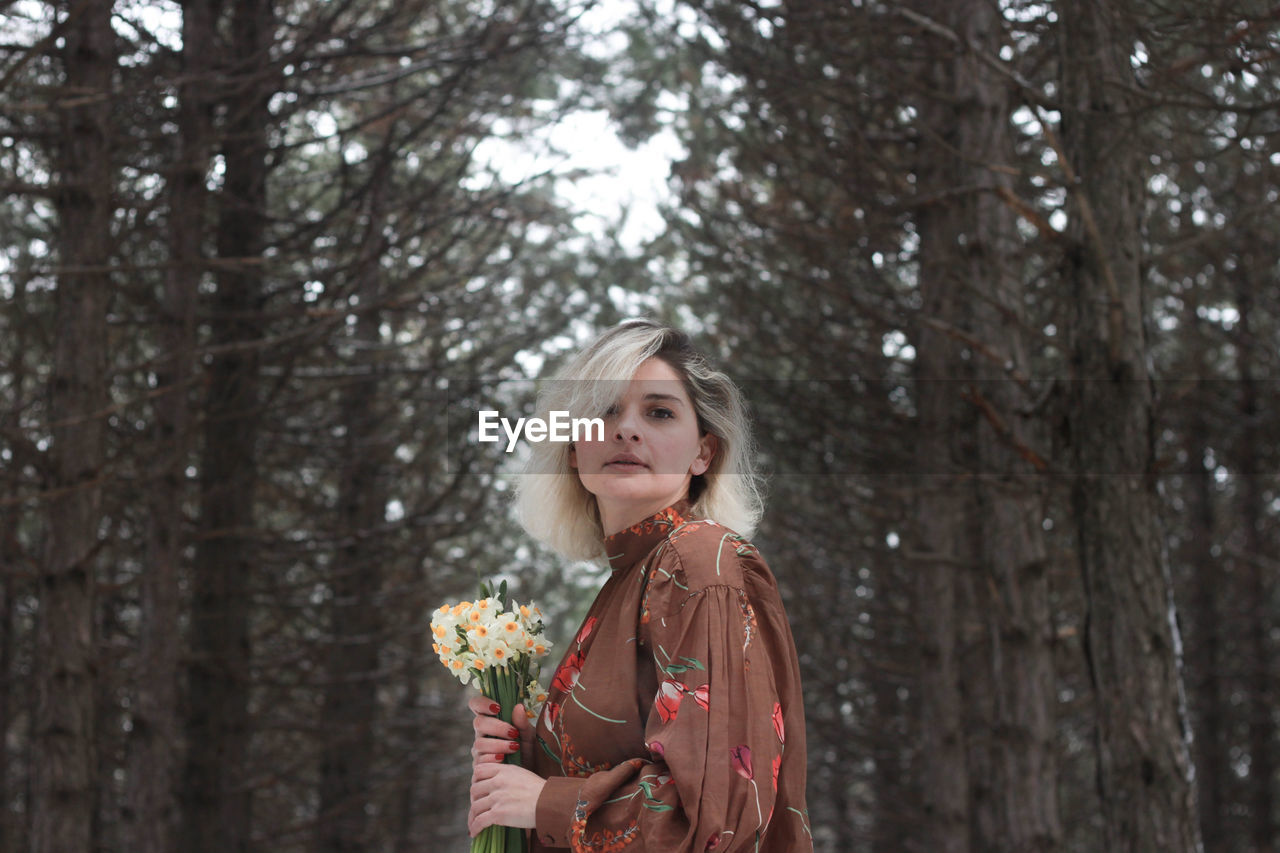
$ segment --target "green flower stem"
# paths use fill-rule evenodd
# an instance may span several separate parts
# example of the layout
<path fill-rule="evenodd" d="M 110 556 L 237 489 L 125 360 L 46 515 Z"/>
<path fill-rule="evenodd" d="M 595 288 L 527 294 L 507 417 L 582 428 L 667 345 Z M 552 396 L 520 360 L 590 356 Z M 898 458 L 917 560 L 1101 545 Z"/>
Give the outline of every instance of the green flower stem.
<path fill-rule="evenodd" d="M 524 691 L 524 672 L 513 667 L 491 667 L 482 672 L 478 681 L 483 695 L 497 702 L 500 708 L 498 716 L 503 722 L 514 725 L 514 708 L 522 699 Z M 527 833 L 523 829 L 493 825 L 484 829 L 471 843 L 471 853 L 527 853 L 528 847 Z M 521 753 L 517 751 L 504 757 L 506 763 L 522 766 Z"/>

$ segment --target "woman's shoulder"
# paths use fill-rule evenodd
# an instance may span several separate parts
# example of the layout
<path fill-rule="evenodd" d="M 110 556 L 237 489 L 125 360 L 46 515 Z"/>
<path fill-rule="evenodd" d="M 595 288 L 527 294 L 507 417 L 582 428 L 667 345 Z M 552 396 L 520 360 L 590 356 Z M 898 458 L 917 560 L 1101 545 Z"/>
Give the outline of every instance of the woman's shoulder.
<path fill-rule="evenodd" d="M 737 532 L 711 519 L 690 519 L 672 530 L 668 536 L 661 560 L 670 564 L 673 579 L 693 591 L 717 585 L 744 587 L 746 574 L 756 562 L 763 564 L 763 560 L 754 544 Z"/>

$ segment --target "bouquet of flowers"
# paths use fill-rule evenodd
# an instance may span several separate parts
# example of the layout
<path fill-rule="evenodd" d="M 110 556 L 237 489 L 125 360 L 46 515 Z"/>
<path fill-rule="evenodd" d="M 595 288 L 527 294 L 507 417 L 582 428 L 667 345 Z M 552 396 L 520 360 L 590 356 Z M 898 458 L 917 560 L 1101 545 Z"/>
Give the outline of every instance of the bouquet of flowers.
<path fill-rule="evenodd" d="M 435 611 L 431 623 L 434 650 L 442 662 L 464 685 L 472 683 L 500 706 L 499 719 L 512 723 L 515 705 L 523 702 L 528 719 L 535 719 L 547 697 L 536 680 L 541 666 L 536 662 L 547 655 L 550 645 L 543 636 L 542 612 L 535 606 L 512 604 L 505 580 L 495 593 L 490 583 L 481 583 L 478 601 L 442 606 Z M 472 841 L 471 853 L 524 853 L 527 849 L 525 830 L 494 825 L 486 828 Z M 508 763 L 521 764 L 520 752 L 516 752 L 505 759 Z"/>

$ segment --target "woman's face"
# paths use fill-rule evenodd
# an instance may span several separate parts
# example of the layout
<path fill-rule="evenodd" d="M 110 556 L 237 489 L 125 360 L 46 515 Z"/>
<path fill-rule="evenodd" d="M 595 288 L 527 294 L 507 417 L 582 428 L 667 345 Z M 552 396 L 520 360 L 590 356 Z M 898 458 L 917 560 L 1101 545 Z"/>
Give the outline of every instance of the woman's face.
<path fill-rule="evenodd" d="M 676 370 L 656 356 L 643 362 L 632 378 L 624 397 L 604 415 L 604 441 L 576 441 L 569 454 L 570 466 L 576 469 L 583 486 L 597 498 L 604 534 L 613 535 L 687 496 L 691 477 L 706 472 L 718 443 L 713 435 L 700 436 L 695 409 Z"/>

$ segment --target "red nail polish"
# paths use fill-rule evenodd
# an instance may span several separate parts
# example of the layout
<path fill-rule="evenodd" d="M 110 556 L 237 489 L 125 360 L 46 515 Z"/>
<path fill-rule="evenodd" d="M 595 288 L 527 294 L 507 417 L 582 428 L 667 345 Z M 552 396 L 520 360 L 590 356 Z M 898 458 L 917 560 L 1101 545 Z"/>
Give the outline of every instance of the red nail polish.
<path fill-rule="evenodd" d="M 500 713 L 501 709 L 500 705 L 496 703 L 490 703 L 490 713 L 495 715 Z"/>
<path fill-rule="evenodd" d="M 510 742 L 508 745 L 508 751 L 513 752 L 518 751 L 520 744 L 517 742 Z"/>
<path fill-rule="evenodd" d="M 519 731 L 513 727 L 508 730 L 508 738 L 515 740 L 519 740 Z"/>

